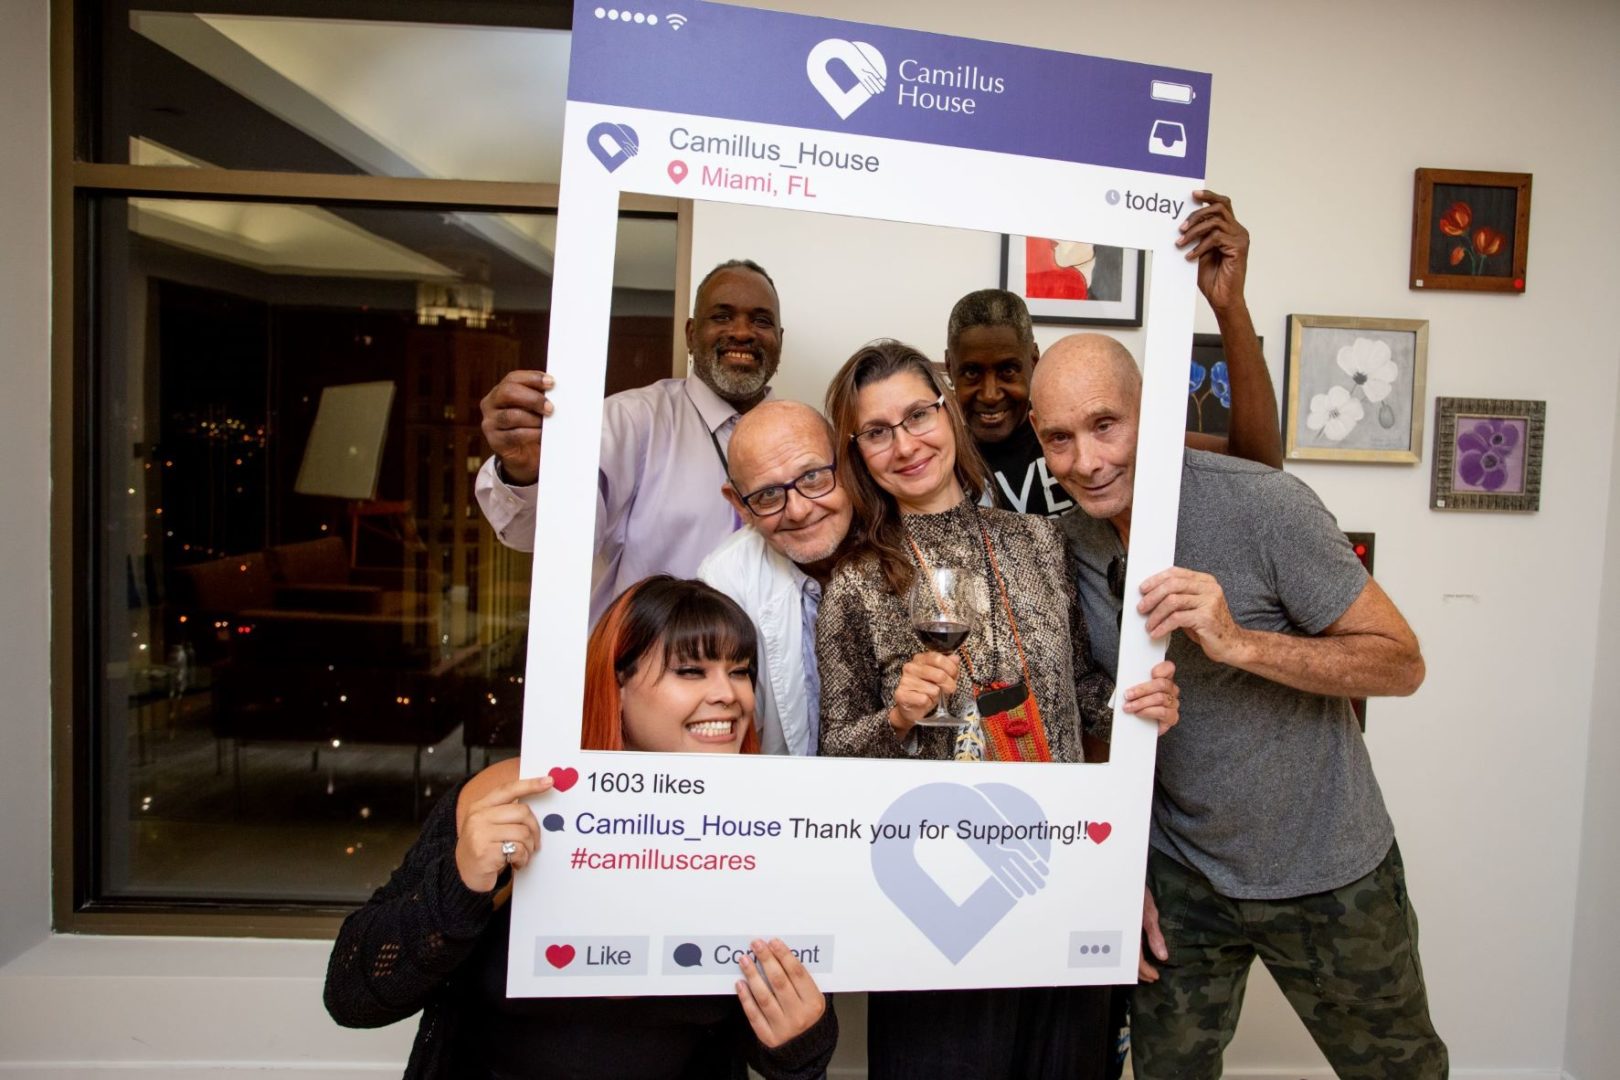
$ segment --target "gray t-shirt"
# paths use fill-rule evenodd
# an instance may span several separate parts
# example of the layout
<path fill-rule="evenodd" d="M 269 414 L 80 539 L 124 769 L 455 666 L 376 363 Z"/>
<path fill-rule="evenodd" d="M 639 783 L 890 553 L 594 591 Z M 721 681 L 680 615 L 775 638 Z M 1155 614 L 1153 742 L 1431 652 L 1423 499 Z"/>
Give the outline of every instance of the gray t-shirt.
<path fill-rule="evenodd" d="M 1203 874 L 1221 894 L 1238 899 L 1279 899 L 1334 889 L 1373 871 L 1392 845 L 1393 829 L 1348 699 L 1305 693 L 1211 660 L 1179 631 L 1168 648 L 1182 690 L 1180 723 L 1159 741 L 1150 844 L 1156 849 Z M 1334 519 L 1307 485 L 1285 473 L 1243 460 L 1188 449 L 1184 464 L 1175 564 L 1212 575 L 1220 582 L 1234 620 L 1247 629 L 1311 636 L 1334 623 L 1363 591 L 1368 576 Z M 1121 605 L 1107 586 L 1107 564 L 1123 550 L 1113 526 L 1076 511 L 1058 520 L 1080 559 L 1080 596 L 1096 661 L 1107 670 L 1117 670 Z"/>

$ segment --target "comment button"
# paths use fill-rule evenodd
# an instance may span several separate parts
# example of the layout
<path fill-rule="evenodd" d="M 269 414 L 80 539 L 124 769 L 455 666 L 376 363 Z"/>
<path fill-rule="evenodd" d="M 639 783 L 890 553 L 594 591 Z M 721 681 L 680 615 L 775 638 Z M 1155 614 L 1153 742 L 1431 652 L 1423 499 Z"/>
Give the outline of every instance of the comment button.
<path fill-rule="evenodd" d="M 740 957 L 752 954 L 752 937 L 715 935 L 666 936 L 663 954 L 663 973 L 668 975 L 713 973 L 717 971 L 735 974 Z M 832 971 L 834 939 L 832 935 L 782 936 L 783 941 L 811 974 Z"/>

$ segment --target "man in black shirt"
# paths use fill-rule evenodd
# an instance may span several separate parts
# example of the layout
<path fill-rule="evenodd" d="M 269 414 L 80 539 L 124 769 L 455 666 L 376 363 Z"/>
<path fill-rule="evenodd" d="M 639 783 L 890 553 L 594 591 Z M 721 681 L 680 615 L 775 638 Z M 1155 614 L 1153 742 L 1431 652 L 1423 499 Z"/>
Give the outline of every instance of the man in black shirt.
<path fill-rule="evenodd" d="M 1055 516 L 1066 512 L 1075 505 L 1048 471 L 1028 416 L 1030 378 L 1039 354 L 1026 305 L 1015 293 L 988 288 L 965 295 L 950 312 L 945 360 L 957 397 L 979 449 L 992 470 L 996 505 L 1018 512 Z M 1243 294 L 1250 236 L 1234 216 L 1229 198 L 1200 190 L 1193 198 L 1203 205 L 1185 221 L 1178 244 L 1198 264 L 1198 285 L 1215 313 L 1222 336 L 1231 387 L 1231 434 L 1225 438 L 1189 433 L 1188 445 L 1281 467 L 1282 453 L 1276 397 Z"/>

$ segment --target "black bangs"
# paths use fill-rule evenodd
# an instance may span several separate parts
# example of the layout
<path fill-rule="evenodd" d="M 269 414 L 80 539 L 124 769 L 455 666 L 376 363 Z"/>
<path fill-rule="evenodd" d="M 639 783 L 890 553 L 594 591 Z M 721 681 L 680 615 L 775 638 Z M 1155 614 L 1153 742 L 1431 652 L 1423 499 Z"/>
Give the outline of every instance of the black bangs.
<path fill-rule="evenodd" d="M 718 595 L 714 598 L 693 597 L 678 606 L 666 625 L 663 638 L 665 667 L 676 661 L 706 661 L 747 662 L 751 680 L 757 678 L 757 635 L 751 620 L 728 598 Z"/>
<path fill-rule="evenodd" d="M 733 600 L 702 582 L 656 576 L 640 583 L 629 603 L 614 665 L 622 678 L 632 673 L 639 659 L 661 642 L 663 667 L 681 661 L 725 661 L 746 663 L 751 681 L 757 682 L 757 633 L 751 620 Z"/>

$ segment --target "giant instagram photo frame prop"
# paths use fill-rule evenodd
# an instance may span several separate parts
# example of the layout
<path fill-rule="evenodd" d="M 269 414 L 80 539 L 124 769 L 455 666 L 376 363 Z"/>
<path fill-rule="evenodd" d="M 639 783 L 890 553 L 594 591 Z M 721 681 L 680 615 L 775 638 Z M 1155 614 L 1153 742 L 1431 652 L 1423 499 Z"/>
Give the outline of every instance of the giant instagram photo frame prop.
<path fill-rule="evenodd" d="M 565 130 L 549 352 L 563 402 L 544 430 L 522 744 L 523 773 L 559 777 L 555 789 L 534 800 L 543 846 L 514 888 L 508 990 L 514 996 L 730 994 L 738 976 L 734 957 L 756 937 L 782 936 L 829 991 L 1134 982 L 1155 752 L 1154 725 L 1118 714 L 1109 764 L 1030 764 L 582 752 L 579 742 L 602 401 L 620 193 L 635 192 L 1034 236 L 1076 237 L 1153 253 L 1128 591 L 1173 560 L 1196 272 L 1173 243 L 1204 175 L 1210 79 L 1204 73 L 688 0 L 647 14 L 576 4 Z M 1128 606 L 1121 639 L 1119 686 L 1141 683 L 1163 652 Z M 725 186 L 720 170 L 762 178 L 740 189 Z M 723 63 L 741 41 L 749 44 L 745 71 Z M 748 149 L 775 145 L 780 158 L 759 160 Z M 692 150 L 692 134 L 714 138 L 706 153 Z M 624 831 L 595 831 L 611 817 Z"/>

